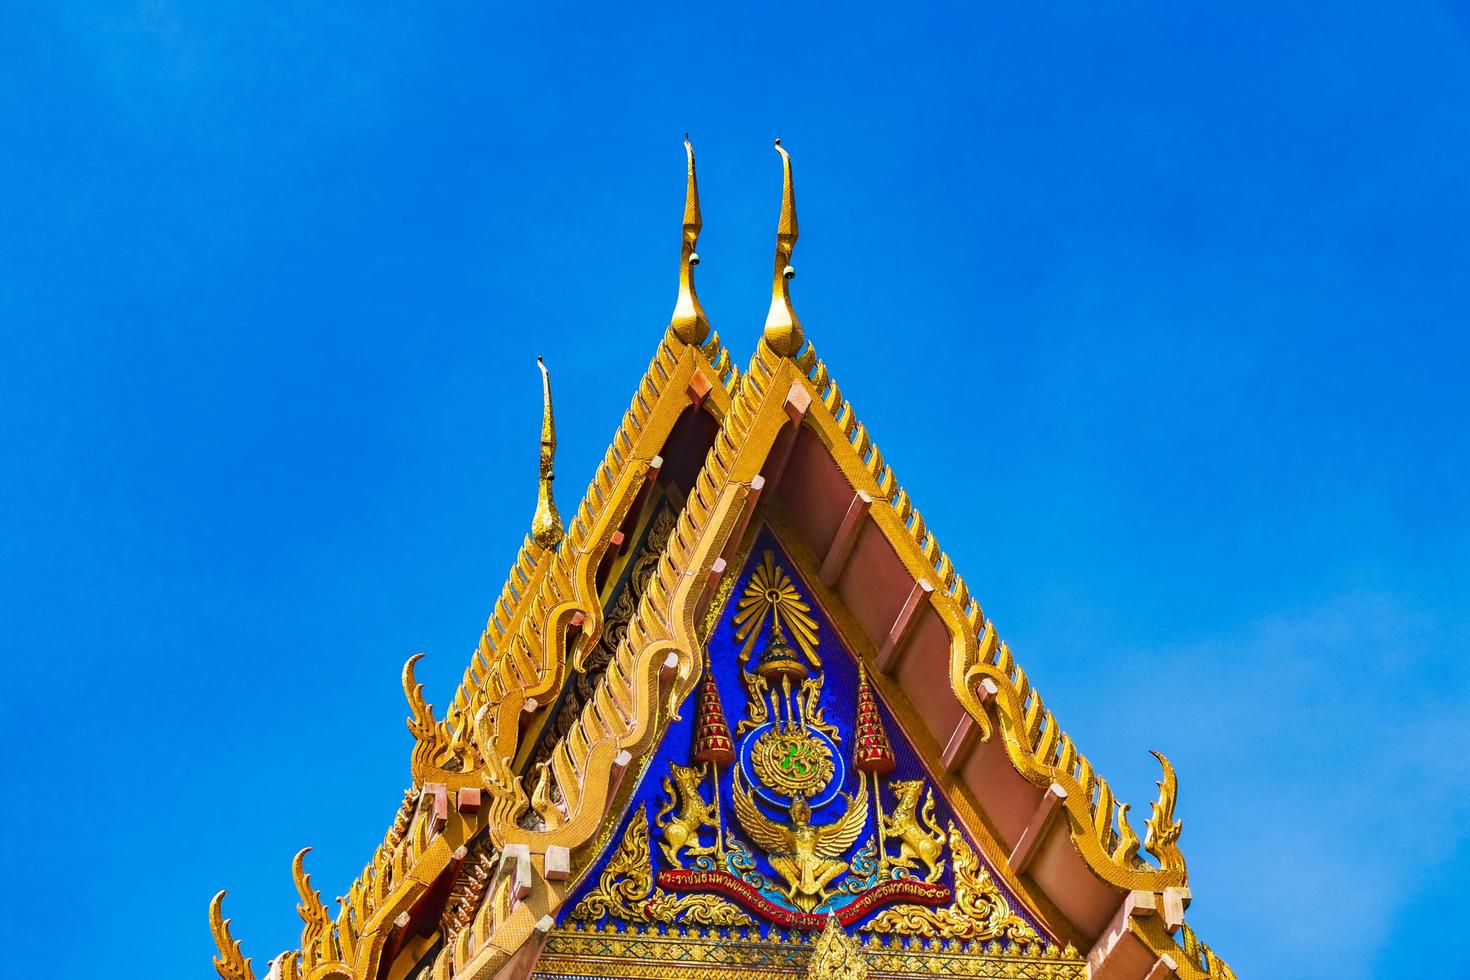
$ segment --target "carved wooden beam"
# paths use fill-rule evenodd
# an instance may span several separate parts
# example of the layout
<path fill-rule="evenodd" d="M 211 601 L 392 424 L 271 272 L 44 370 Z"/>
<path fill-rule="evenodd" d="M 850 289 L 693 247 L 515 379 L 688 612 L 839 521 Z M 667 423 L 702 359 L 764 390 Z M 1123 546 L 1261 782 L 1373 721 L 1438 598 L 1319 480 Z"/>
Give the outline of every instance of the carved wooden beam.
<path fill-rule="evenodd" d="M 432 833 L 439 834 L 447 824 L 449 806 L 447 786 L 443 783 L 426 783 L 423 787 L 420 805 L 429 811 Z"/>
<path fill-rule="evenodd" d="M 1190 902 L 1191 894 L 1188 888 L 1180 886 L 1174 886 L 1165 888 L 1162 894 L 1161 910 L 1166 929 L 1172 934 L 1178 930 L 1184 921 L 1184 913 Z"/>
<path fill-rule="evenodd" d="M 1067 791 L 1057 783 L 1052 783 L 1042 797 L 1014 846 L 1009 857 L 1009 862 L 1013 870 L 1018 874 L 1024 873 L 1054 824 L 1061 811 L 1060 803 L 1067 798 Z"/>
<path fill-rule="evenodd" d="M 1110 923 L 1098 939 L 1088 956 L 1088 976 L 1096 980 L 1139 980 L 1145 973 L 1145 968 L 1139 968 L 1139 961 L 1146 963 L 1156 958 L 1132 932 L 1129 925 L 1132 919 L 1150 917 L 1157 913 L 1158 896 L 1151 892 L 1136 890 L 1127 895 Z M 1131 976 L 1127 968 L 1130 962 L 1134 968 Z"/>
<path fill-rule="evenodd" d="M 733 560 L 759 500 L 763 492 L 772 483 L 758 473 L 752 479 L 737 518 L 727 539 L 722 553 L 715 563 L 724 562 L 723 570 Z M 701 607 L 696 603 L 696 609 Z"/>
<path fill-rule="evenodd" d="M 769 486 L 773 489 L 779 485 L 801 430 L 802 423 L 811 405 L 811 395 L 806 386 L 799 381 L 793 381 L 782 407 L 793 425 L 783 426 L 783 430 L 770 452 L 764 470 Z"/>
<path fill-rule="evenodd" d="M 503 852 L 500 867 L 500 878 L 509 878 L 508 895 L 512 909 L 529 895 L 533 884 L 533 875 L 528 844 L 512 844 L 506 846 Z"/>
<path fill-rule="evenodd" d="M 702 408 L 705 400 L 713 387 L 709 380 L 702 371 L 696 370 L 691 376 L 686 388 L 686 394 L 694 408 Z"/>
<path fill-rule="evenodd" d="M 946 772 L 952 773 L 957 771 L 967 760 L 981 731 L 979 722 L 967 712 L 960 719 L 947 742 L 941 756 L 941 765 Z M 989 678 L 983 678 L 977 690 L 978 699 L 982 709 L 991 705 L 998 693 L 998 686 Z"/>
<path fill-rule="evenodd" d="M 617 793 L 621 783 L 629 768 L 632 760 L 631 753 L 626 750 L 621 750 L 615 757 L 611 765 L 608 793 L 605 798 L 605 806 L 610 808 Z M 677 663 L 677 654 L 670 653 L 670 657 Z"/>
<path fill-rule="evenodd" d="M 1145 976 L 1143 980 L 1168 980 L 1173 977 L 1177 977 L 1177 965 L 1171 956 L 1163 954 L 1155 962 L 1153 966 Z"/>
<path fill-rule="evenodd" d="M 829 588 L 835 585 L 850 556 L 863 522 L 872 504 L 872 498 L 863 491 L 856 491 L 823 561 L 819 574 L 819 580 Z"/>
<path fill-rule="evenodd" d="M 941 756 L 941 765 L 945 772 L 954 773 L 964 762 L 973 748 L 976 738 L 979 733 L 979 723 L 967 713 L 961 717 L 946 743 Z"/>
<path fill-rule="evenodd" d="M 879 652 L 875 662 L 878 669 L 886 673 L 891 672 L 897 662 L 903 644 L 916 620 L 916 614 L 923 603 L 933 591 L 933 587 L 926 579 L 920 579 L 914 586 L 899 611 Z"/>
<path fill-rule="evenodd" d="M 614 556 L 623 554 L 630 545 L 633 533 L 637 528 L 645 509 L 654 495 L 654 489 L 657 484 L 664 462 L 661 456 L 655 455 L 648 464 L 642 484 L 637 491 L 626 515 L 617 530 L 611 535 L 608 548 L 598 566 L 597 579 L 599 586 L 603 584 Z"/>
<path fill-rule="evenodd" d="M 728 568 L 728 564 L 724 556 L 715 560 L 706 576 L 706 580 L 700 596 L 695 605 L 695 614 L 697 620 L 702 615 L 708 606 L 710 600 L 717 590 L 719 582 Z"/>
<path fill-rule="evenodd" d="M 561 845 L 548 845 L 544 860 L 544 877 L 549 881 L 566 881 L 570 875 L 570 849 Z"/>
<path fill-rule="evenodd" d="M 533 973 L 551 930 L 554 926 L 554 920 L 549 916 L 543 916 L 534 926 L 529 937 L 494 974 L 492 980 L 528 980 Z"/>

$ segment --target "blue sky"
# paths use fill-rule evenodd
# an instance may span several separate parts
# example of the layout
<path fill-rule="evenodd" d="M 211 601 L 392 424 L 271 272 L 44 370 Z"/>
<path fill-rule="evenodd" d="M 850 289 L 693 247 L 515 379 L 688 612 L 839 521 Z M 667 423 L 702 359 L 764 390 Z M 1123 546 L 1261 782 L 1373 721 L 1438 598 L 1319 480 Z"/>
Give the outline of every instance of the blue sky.
<path fill-rule="evenodd" d="M 300 846 L 327 900 L 342 892 L 380 838 L 408 776 L 400 666 L 416 651 L 432 701 L 448 700 L 533 510 L 540 353 L 557 383 L 562 503 L 574 504 L 629 398 L 674 302 L 685 129 L 697 141 L 705 218 L 699 290 L 715 326 L 745 360 L 763 322 L 780 180 L 773 135 L 794 153 L 801 220 L 796 305 L 813 339 L 961 570 L 1080 747 L 1138 809 L 1153 795 L 1153 746 L 1176 761 L 1197 928 L 1245 977 L 1409 977 L 1445 960 L 1470 911 L 1470 610 L 1470 340 L 1470 11 L 1462 4 L 1055 5 L 638 7 L 465 3 L 421 5 L 182 3 L 27 4 L 0 30 L 0 452 L 0 641 L 6 664 L 3 777 L 11 808 L 0 933 L 10 946 L 64 957 L 47 975 L 83 978 L 96 955 L 117 975 L 202 976 L 210 971 L 206 903 L 218 887 L 257 967 L 300 936 L 288 860 Z"/>

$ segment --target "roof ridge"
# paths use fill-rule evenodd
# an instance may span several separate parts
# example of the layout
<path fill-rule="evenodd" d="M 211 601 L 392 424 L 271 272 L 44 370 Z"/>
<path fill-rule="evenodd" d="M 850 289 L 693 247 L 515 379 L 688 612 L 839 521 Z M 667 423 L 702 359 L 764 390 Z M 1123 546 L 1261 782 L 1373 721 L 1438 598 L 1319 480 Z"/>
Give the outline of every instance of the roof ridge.
<path fill-rule="evenodd" d="M 705 540 L 711 525 L 729 532 L 734 514 L 751 495 L 751 482 L 732 483 L 731 477 L 780 359 L 762 344 L 733 389 L 730 407 L 624 634 L 578 718 L 556 744 L 529 798 L 510 768 L 487 761 L 491 776 L 489 833 L 499 846 L 519 845 L 542 851 L 553 845 L 574 850 L 596 834 L 630 758 L 658 737 L 658 730 L 697 682 L 700 667 L 695 656 L 694 606 L 709 592 L 709 577 L 689 568 L 712 566 L 724 541 Z M 482 937 L 514 933 L 493 946 L 461 944 L 451 953 L 455 972 L 515 947 L 519 934 L 534 924 L 527 906 L 508 907 L 487 901 L 477 913 L 475 925 L 460 934 Z M 531 831 L 520 826 L 519 817 L 533 809 L 545 827 Z"/>
<path fill-rule="evenodd" d="M 739 374 L 716 332 L 703 345 L 685 344 L 669 327 L 662 338 L 558 547 L 548 550 L 526 535 L 444 718 L 429 725 L 426 703 L 420 711 L 421 695 L 408 695 L 420 723 L 409 722 L 418 742 L 415 751 L 415 779 L 419 784 L 448 772 L 473 773 L 483 765 L 469 732 L 479 711 L 493 704 L 499 711 L 516 693 L 528 698 L 544 696 L 557 671 L 544 657 L 545 636 L 537 627 L 550 606 L 572 601 L 584 618 L 575 643 L 574 656 L 580 657 L 599 637 L 603 612 L 589 583 L 577 580 L 576 565 L 596 565 L 579 560 L 607 542 L 594 541 L 594 532 L 604 524 L 609 513 L 628 503 L 615 492 L 632 464 L 648 462 L 635 459 L 633 450 L 660 399 L 666 394 L 684 349 L 694 350 L 711 372 L 727 394 L 738 384 Z M 411 663 L 405 666 L 406 691 L 413 686 Z"/>

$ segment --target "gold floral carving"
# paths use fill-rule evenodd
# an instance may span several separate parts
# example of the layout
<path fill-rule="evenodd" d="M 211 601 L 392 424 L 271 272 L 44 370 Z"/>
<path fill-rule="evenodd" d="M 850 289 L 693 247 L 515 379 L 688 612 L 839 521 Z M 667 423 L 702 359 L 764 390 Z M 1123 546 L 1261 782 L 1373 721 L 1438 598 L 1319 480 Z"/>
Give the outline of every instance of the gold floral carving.
<path fill-rule="evenodd" d="M 300 900 L 297 910 L 304 923 L 300 950 L 303 962 L 309 967 L 345 968 L 340 937 L 324 906 L 319 893 L 312 888 L 309 874 L 305 871 L 304 860 L 311 848 L 307 847 L 298 852 L 292 862 L 292 872 Z"/>
<path fill-rule="evenodd" d="M 583 921 L 597 921 L 606 916 L 632 923 L 672 923 L 677 919 L 686 924 L 709 926 L 739 926 L 752 924 L 753 920 L 735 905 L 717 896 L 700 894 L 677 897 L 655 887 L 651 859 L 646 805 L 640 805 L 615 851 L 600 876 L 597 887 L 588 893 L 572 910 L 571 919 Z"/>
<path fill-rule="evenodd" d="M 742 682 L 746 690 L 747 706 L 745 717 L 738 722 L 735 729 L 737 735 L 757 728 L 770 720 L 770 706 L 766 698 L 771 687 L 765 678 L 746 669 L 742 663 L 741 668 Z"/>
<path fill-rule="evenodd" d="M 955 825 L 949 824 L 949 840 L 954 872 L 954 900 L 951 905 L 935 909 L 913 904 L 899 905 L 882 911 L 863 927 L 864 931 L 952 940 L 976 940 L 999 939 L 1020 945 L 1041 944 L 1041 938 L 1011 907 L 1009 902 Z"/>
<path fill-rule="evenodd" d="M 1215 980 L 1237 980 L 1233 970 L 1221 959 L 1213 951 L 1208 945 L 1199 941 L 1190 925 L 1183 924 L 1174 942 L 1181 953 L 1188 969 L 1197 970 L 1200 976 Z"/>
<path fill-rule="evenodd" d="M 838 735 L 838 729 L 836 725 L 828 723 L 825 719 L 824 710 L 820 702 L 820 697 L 825 678 L 825 673 L 819 672 L 802 683 L 798 696 L 801 707 L 801 713 L 807 727 L 826 734 L 836 742 Z"/>
<path fill-rule="evenodd" d="M 552 931 L 538 963 L 537 976 L 574 976 L 615 980 L 687 980 L 689 976 L 709 974 L 739 977 L 743 980 L 785 980 L 805 974 L 819 938 L 775 933 L 764 936 L 754 929 L 664 931 L 658 927 L 609 925 L 594 928 L 575 922 Z M 869 980 L 908 977 L 962 978 L 978 980 L 1086 980 L 1086 964 L 1073 949 L 1038 943 L 1022 946 L 997 940 L 949 943 L 940 951 L 932 941 L 916 937 L 864 935 L 849 937 L 865 961 Z"/>
<path fill-rule="evenodd" d="M 866 980 L 868 967 L 860 946 L 844 931 L 835 916 L 829 915 L 826 926 L 815 944 L 804 975 L 807 980 Z"/>

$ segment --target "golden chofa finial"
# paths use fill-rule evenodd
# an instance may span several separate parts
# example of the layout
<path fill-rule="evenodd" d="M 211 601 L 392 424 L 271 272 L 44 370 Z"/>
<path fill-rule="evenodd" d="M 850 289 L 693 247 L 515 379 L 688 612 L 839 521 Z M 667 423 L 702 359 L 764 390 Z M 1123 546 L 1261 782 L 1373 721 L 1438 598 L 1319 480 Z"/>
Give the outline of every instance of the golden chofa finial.
<path fill-rule="evenodd" d="M 552 484 L 554 477 L 553 466 L 556 447 L 556 441 L 549 374 L 542 360 L 539 356 L 536 361 L 541 372 L 543 385 L 543 420 L 541 436 L 538 500 L 532 523 L 532 538 L 545 549 L 555 548 L 563 537 L 564 529 L 553 499 Z"/>
<path fill-rule="evenodd" d="M 688 163 L 688 169 L 681 251 L 679 292 L 670 326 L 671 332 L 680 340 L 688 344 L 701 345 L 710 332 L 710 326 L 696 293 L 694 284 L 693 267 L 699 264 L 700 259 L 695 249 L 702 226 L 693 149 L 686 132 L 684 142 Z"/>
<path fill-rule="evenodd" d="M 783 190 L 781 211 L 778 226 L 774 268 L 772 300 L 763 334 L 766 344 L 778 355 L 789 357 L 795 355 L 802 346 L 804 339 L 802 327 L 791 305 L 788 281 L 796 275 L 791 260 L 798 233 L 790 157 L 777 138 L 774 149 L 782 156 L 783 170 Z"/>

